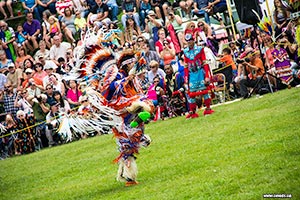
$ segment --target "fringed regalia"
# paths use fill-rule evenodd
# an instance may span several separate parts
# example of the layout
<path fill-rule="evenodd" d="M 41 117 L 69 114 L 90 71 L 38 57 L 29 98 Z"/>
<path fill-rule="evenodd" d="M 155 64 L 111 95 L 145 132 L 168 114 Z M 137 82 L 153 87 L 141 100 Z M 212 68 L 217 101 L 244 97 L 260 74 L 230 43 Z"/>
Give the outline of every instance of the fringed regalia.
<path fill-rule="evenodd" d="M 73 79 L 81 81 L 80 85 L 83 95 L 87 97 L 89 103 L 93 111 L 88 111 L 82 114 L 71 112 L 71 114 L 63 114 L 60 118 L 61 123 L 58 132 L 70 141 L 77 134 L 88 134 L 93 131 L 100 132 L 111 130 L 116 138 L 120 153 L 114 161 L 119 164 L 119 167 L 117 180 L 122 181 L 126 181 L 126 186 L 137 184 L 136 178 L 137 176 L 137 167 L 135 162 L 136 156 L 141 146 L 148 146 L 151 140 L 148 136 L 144 135 L 144 124 L 149 118 L 154 109 L 152 102 L 144 94 L 141 86 L 136 75 L 144 69 L 146 62 L 142 55 L 138 53 L 125 51 L 120 55 L 116 55 L 111 49 L 108 42 L 110 35 L 105 33 L 96 34 L 88 30 L 84 40 L 84 45 L 78 48 L 76 52 L 77 64 L 71 72 Z"/>
<path fill-rule="evenodd" d="M 293 77 L 291 68 L 291 64 L 287 53 L 285 49 L 278 47 L 276 49 L 275 47 L 272 53 L 272 54 L 274 58 L 275 72 L 277 77 L 281 79 L 282 83 L 288 85 L 293 81 Z"/>
<path fill-rule="evenodd" d="M 213 112 L 210 108 L 211 98 L 209 94 L 210 86 L 205 81 L 206 78 L 211 79 L 211 72 L 208 64 L 205 64 L 206 59 L 204 51 L 204 48 L 199 46 L 195 45 L 191 48 L 188 47 L 183 50 L 185 56 L 184 60 L 187 65 L 184 70 L 185 77 L 185 81 L 187 85 L 188 91 L 187 89 L 189 108 L 189 115 L 187 115 L 187 118 L 194 118 L 199 116 L 196 112 L 197 105 L 196 104 L 196 96 L 203 96 L 206 109 L 203 114 L 210 114 Z"/>

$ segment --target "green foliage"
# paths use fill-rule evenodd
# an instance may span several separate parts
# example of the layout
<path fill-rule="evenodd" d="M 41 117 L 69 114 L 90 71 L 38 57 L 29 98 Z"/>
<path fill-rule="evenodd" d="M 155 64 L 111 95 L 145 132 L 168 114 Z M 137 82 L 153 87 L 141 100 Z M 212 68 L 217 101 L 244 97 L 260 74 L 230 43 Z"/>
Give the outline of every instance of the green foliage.
<path fill-rule="evenodd" d="M 215 113 L 210 116 L 187 120 L 183 117 L 148 124 L 145 131 L 152 137 L 152 144 L 146 149 L 142 149 L 137 161 L 139 169 L 138 185 L 127 188 L 115 180 L 117 165 L 112 164 L 112 160 L 118 155 L 115 142 L 111 135 L 96 137 L 44 150 L 39 152 L 0 161 L 0 199 L 23 199 L 81 199 L 178 199 L 262 199 L 263 194 L 284 193 L 293 195 L 293 199 L 299 199 L 300 191 L 299 187 L 300 177 L 299 165 L 300 161 L 299 115 L 300 111 L 300 95 L 298 87 L 266 95 L 261 98 L 253 98 L 231 104 L 214 107 Z"/>

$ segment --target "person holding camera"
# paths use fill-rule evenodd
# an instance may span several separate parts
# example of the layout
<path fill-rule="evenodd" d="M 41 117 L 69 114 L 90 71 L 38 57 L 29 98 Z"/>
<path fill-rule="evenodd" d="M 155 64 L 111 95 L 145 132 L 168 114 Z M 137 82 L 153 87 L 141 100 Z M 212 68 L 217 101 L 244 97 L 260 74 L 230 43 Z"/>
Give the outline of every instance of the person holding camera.
<path fill-rule="evenodd" d="M 37 123 L 40 125 L 36 126 L 36 133 L 35 137 L 36 145 L 37 149 L 39 149 L 43 147 L 43 146 L 47 146 L 47 144 L 42 144 L 42 138 L 46 138 L 45 132 L 45 128 L 46 124 L 45 122 L 47 113 L 50 111 L 50 106 L 47 102 L 47 95 L 43 94 L 38 94 L 40 95 L 31 95 L 28 97 L 28 101 L 31 105 L 33 110 L 33 114 Z"/>
<path fill-rule="evenodd" d="M 184 44 L 184 36 L 183 32 L 184 32 L 182 25 L 182 19 L 179 15 L 175 15 L 174 11 L 173 9 L 169 9 L 166 21 L 166 27 L 168 31 L 170 34 L 171 39 L 174 45 L 177 54 L 181 52 L 181 48 L 183 48 Z"/>
<path fill-rule="evenodd" d="M 45 133 L 48 140 L 48 144 L 50 148 L 51 147 L 57 143 L 53 140 L 58 139 L 56 138 L 57 134 L 55 136 L 55 130 L 59 127 L 59 123 L 57 119 L 57 118 L 59 114 L 58 110 L 59 106 L 59 103 L 54 100 L 49 103 L 50 107 L 50 111 L 49 112 L 46 116 L 46 122 Z"/>
<path fill-rule="evenodd" d="M 155 46 L 156 40 L 157 42 L 159 38 L 158 35 L 158 30 L 163 27 L 163 20 L 160 18 L 157 19 L 156 17 L 157 17 L 154 11 L 152 10 L 150 10 L 145 20 L 146 27 L 145 28 L 145 32 L 149 34 L 149 42 L 150 48 L 151 50 L 155 50 Z"/>
<path fill-rule="evenodd" d="M 163 43 L 163 49 L 160 54 L 160 56 L 164 63 L 164 65 L 169 65 L 172 61 L 176 61 L 176 56 L 175 49 L 172 49 L 168 41 L 166 40 L 164 40 Z"/>
<path fill-rule="evenodd" d="M 17 98 L 15 99 L 14 106 L 19 108 L 23 110 L 27 116 L 32 115 L 33 111 L 32 107 L 28 101 L 28 93 L 26 89 L 24 89 L 20 91 L 17 94 Z"/>
<path fill-rule="evenodd" d="M 262 77 L 265 72 L 263 62 L 259 56 L 259 52 L 255 51 L 250 51 L 244 59 L 236 61 L 240 63 L 238 73 L 239 75 L 241 70 L 243 71 L 243 77 L 239 82 L 240 93 L 243 98 L 245 99 L 249 97 L 249 93 L 248 88 L 253 88 L 257 86 L 257 88 L 259 88 L 263 85 L 263 81 L 260 81 Z M 261 83 L 258 85 L 256 84 Z"/>

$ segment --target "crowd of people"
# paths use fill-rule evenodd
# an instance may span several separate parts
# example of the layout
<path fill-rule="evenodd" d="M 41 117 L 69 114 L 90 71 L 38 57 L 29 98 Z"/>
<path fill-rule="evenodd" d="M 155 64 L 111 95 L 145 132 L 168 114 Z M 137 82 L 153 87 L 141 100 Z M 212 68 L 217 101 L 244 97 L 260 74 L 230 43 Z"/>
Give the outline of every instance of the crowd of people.
<path fill-rule="evenodd" d="M 92 32 L 98 36 L 98 43 L 108 48 L 117 55 L 130 51 L 144 58 L 143 69 L 134 75 L 144 93 L 155 106 L 152 121 L 184 115 L 188 118 L 198 118 L 197 108 L 205 106 L 204 115 L 211 115 L 214 111 L 210 108 L 211 100 L 215 98 L 213 77 L 215 73 L 223 73 L 226 77 L 228 90 L 232 98 L 249 98 L 252 92 L 250 88 L 261 94 L 299 84 L 300 73 L 299 69 L 300 61 L 299 35 L 300 19 L 289 19 L 291 9 L 279 0 L 275 0 L 274 24 L 275 28 L 274 34 L 262 29 L 251 29 L 248 35 L 248 31 L 236 41 L 221 46 L 222 41 L 218 41 L 210 25 L 210 15 L 215 17 L 222 26 L 223 21 L 220 14 L 228 8 L 225 0 L 206 1 L 181 1 L 176 5 L 167 1 L 125 0 L 122 4 L 121 28 L 117 20 L 119 8 L 115 0 L 72 0 L 47 1 L 39 0 L 21 1 L 27 17 L 25 23 L 17 25 L 15 30 L 5 21 L 0 21 L 0 76 L 1 124 L 2 135 L 0 144 L 1 158 L 33 152 L 42 148 L 65 143 L 64 138 L 56 132 L 61 114 L 76 112 L 83 116 L 92 110 L 91 101 L 82 84 L 85 80 L 72 77 L 72 70 L 77 69 L 82 56 L 81 47 L 89 40 L 86 36 Z M 77 139 L 108 133 L 110 129 L 79 135 Z M 180 6 L 182 14 L 178 14 L 171 6 Z M 184 29 L 182 16 L 193 19 L 187 22 Z M 102 96 L 111 99 L 110 93 Z M 138 58 L 127 62 L 138 62 Z M 116 56 L 116 60 L 120 62 L 120 56 Z M 7 14 L 0 10 L 6 19 Z M 263 76 L 267 71 L 269 76 Z M 223 50 L 218 48 L 224 46 Z"/>

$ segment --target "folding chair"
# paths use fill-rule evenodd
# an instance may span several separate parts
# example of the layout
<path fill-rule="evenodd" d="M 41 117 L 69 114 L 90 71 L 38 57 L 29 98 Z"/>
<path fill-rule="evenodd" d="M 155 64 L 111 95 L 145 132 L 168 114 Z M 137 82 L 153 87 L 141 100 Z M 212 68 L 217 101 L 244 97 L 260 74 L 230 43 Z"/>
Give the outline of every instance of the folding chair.
<path fill-rule="evenodd" d="M 215 93 L 215 99 L 214 97 L 213 101 L 215 100 L 219 102 L 219 103 L 223 103 L 227 100 L 231 100 L 230 97 L 229 93 L 227 89 L 226 84 L 227 84 L 225 75 L 221 73 L 218 73 L 214 75 L 213 74 L 212 81 L 215 87 L 214 89 Z"/>

